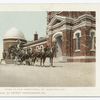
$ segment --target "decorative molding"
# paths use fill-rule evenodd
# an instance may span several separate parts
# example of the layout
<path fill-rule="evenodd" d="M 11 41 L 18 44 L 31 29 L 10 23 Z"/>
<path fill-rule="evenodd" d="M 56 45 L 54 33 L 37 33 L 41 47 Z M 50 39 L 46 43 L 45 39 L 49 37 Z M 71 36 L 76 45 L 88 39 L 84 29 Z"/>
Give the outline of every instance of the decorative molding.
<path fill-rule="evenodd" d="M 70 18 L 70 17 L 62 17 L 62 16 L 58 16 L 57 14 L 55 17 L 51 20 L 51 22 L 48 24 L 48 27 L 47 27 L 48 29 L 53 29 L 54 28 L 60 27 L 62 25 L 67 23 L 72 23 L 75 20 L 73 18 Z M 61 22 L 57 24 L 54 25 L 53 24 L 57 19 L 61 20 Z M 53 25 L 53 26 L 52 25 Z"/>
<path fill-rule="evenodd" d="M 94 21 L 95 21 L 95 17 L 92 17 L 94 16 L 87 14 L 85 14 L 80 16 L 76 19 L 68 17 L 64 17 L 56 15 L 51 21 L 48 25 L 49 28 L 57 19 L 58 19 L 64 22 L 65 23 L 73 23 L 73 24 L 77 23 L 86 18 L 90 19 Z M 58 26 L 61 24 L 60 22 Z"/>
<path fill-rule="evenodd" d="M 52 26 L 53 29 L 61 26 L 66 23 L 64 22 L 66 21 L 61 21 L 61 22 L 56 24 Z"/>
<path fill-rule="evenodd" d="M 49 32 L 50 29 L 53 29 L 55 31 L 55 28 L 57 28 L 56 31 L 57 32 L 57 29 L 59 32 L 60 30 L 74 30 L 81 27 L 84 27 L 84 26 L 92 26 L 92 27 L 95 27 L 95 24 L 91 23 L 90 21 L 83 21 L 77 25 L 71 26 L 70 25 L 66 25 L 66 23 L 72 23 L 74 24 L 79 22 L 84 19 L 87 18 L 92 20 L 95 21 L 95 17 L 92 16 L 93 15 L 85 14 L 78 17 L 77 19 L 71 18 L 70 17 L 62 17 L 62 16 L 59 16 L 57 15 L 51 20 L 51 22 L 48 24 L 48 27 L 47 27 L 48 30 L 47 31 Z M 60 19 L 61 21 L 61 22 L 52 26 L 52 23 L 54 23 L 55 20 Z M 66 27 L 62 27 L 64 24 Z M 59 28 L 60 26 L 61 28 Z M 58 29 L 59 29 L 59 30 Z"/>
<path fill-rule="evenodd" d="M 52 32 L 48 30 L 48 34 L 52 34 L 62 30 L 74 30 L 79 28 L 82 27 L 86 26 L 95 27 L 95 24 L 93 24 L 90 22 L 84 21 L 79 24 L 74 26 L 67 25 L 65 24 L 59 28 L 54 29 L 53 32 Z"/>
<path fill-rule="evenodd" d="M 59 36 L 63 36 L 63 33 L 62 32 L 59 32 L 55 33 L 52 37 L 52 41 L 56 41 L 56 38 Z"/>
<path fill-rule="evenodd" d="M 86 18 L 90 19 L 94 21 L 95 21 L 95 17 L 91 16 L 93 15 L 87 14 L 85 14 L 78 17 L 78 18 L 74 20 L 74 23 L 76 23 Z"/>
<path fill-rule="evenodd" d="M 66 25 L 64 24 L 62 27 L 58 28 L 57 27 L 54 31 L 53 29 L 53 33 L 54 33 L 65 30 L 71 30 L 72 28 L 72 26 Z"/>
<path fill-rule="evenodd" d="M 92 24 L 92 23 L 88 21 L 89 22 L 86 21 L 84 21 L 79 24 L 72 27 L 72 30 L 74 30 L 78 28 L 86 26 L 90 26 L 95 27 L 95 24 Z"/>
<path fill-rule="evenodd" d="M 67 57 L 67 59 L 95 59 L 97 57 L 93 56 L 75 56 L 71 57 Z"/>
<path fill-rule="evenodd" d="M 57 20 L 63 21 L 66 17 L 62 17 L 62 16 L 55 15 L 51 21 L 48 25 L 49 26 L 53 25 L 53 23 Z"/>

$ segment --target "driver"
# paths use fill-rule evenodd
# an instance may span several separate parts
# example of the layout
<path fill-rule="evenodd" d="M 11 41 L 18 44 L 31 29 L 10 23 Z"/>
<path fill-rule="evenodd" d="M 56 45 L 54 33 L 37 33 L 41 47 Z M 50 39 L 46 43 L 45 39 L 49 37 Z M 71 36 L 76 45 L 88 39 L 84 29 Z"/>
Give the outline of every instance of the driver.
<path fill-rule="evenodd" d="M 22 42 L 19 40 L 17 40 L 17 48 L 18 50 L 22 48 Z"/>

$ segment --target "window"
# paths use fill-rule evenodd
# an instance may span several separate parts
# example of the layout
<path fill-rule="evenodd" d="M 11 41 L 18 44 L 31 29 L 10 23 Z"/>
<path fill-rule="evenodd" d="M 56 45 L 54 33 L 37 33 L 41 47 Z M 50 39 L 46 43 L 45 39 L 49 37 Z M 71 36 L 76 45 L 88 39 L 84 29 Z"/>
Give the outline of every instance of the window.
<path fill-rule="evenodd" d="M 80 42 L 81 32 L 82 31 L 79 30 L 75 31 L 75 32 L 73 36 L 74 41 L 75 39 L 75 51 L 80 51 Z"/>
<path fill-rule="evenodd" d="M 40 45 L 38 49 L 38 51 L 43 52 L 44 52 L 44 46 L 42 45 Z"/>
<path fill-rule="evenodd" d="M 40 49 L 39 48 L 39 46 L 36 46 L 36 50 Z"/>
<path fill-rule="evenodd" d="M 42 49 L 44 49 L 44 46 L 42 45 L 39 47 Z"/>
<path fill-rule="evenodd" d="M 95 49 L 95 30 L 92 29 L 90 32 L 90 49 L 93 50 Z"/>
<path fill-rule="evenodd" d="M 76 33 L 76 50 L 79 50 L 80 48 L 80 33 Z"/>

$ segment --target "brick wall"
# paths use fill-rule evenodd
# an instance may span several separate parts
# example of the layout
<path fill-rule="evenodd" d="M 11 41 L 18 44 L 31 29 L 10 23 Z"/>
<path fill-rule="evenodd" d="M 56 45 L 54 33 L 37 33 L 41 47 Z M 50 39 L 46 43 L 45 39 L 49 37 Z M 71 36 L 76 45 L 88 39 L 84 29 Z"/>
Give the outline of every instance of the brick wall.
<path fill-rule="evenodd" d="M 95 51 L 91 51 L 89 46 L 90 44 L 90 38 L 89 33 L 90 35 L 90 30 L 93 29 L 95 30 L 95 27 L 92 27 L 92 24 L 96 24 L 94 23 L 96 22 L 86 17 L 87 18 L 83 19 L 76 23 L 72 24 L 74 27 L 74 25 L 78 25 L 84 21 L 91 22 L 91 26 L 87 26 L 77 27 L 76 29 L 72 30 L 64 30 L 62 31 L 61 29 L 62 34 L 63 32 L 63 36 L 62 45 L 63 43 L 62 48 L 62 56 L 73 57 L 78 56 L 82 57 L 80 56 L 95 56 Z M 57 15 L 70 17 L 74 18 L 78 18 L 80 16 L 85 14 L 89 14 L 93 16 L 94 18 L 95 16 L 95 12 L 93 11 L 85 11 L 79 12 L 75 11 L 67 12 L 63 11 L 57 14 Z M 79 30 L 81 31 L 80 44 L 80 51 L 75 51 L 76 49 L 76 39 L 73 38 L 73 35 L 75 31 L 76 31 Z M 84 59 L 68 59 L 68 62 L 74 62 L 72 61 L 77 62 L 90 62 L 95 61 L 95 58 L 87 59 L 88 58 Z M 51 37 L 50 36 L 48 42 L 52 44 L 51 41 L 51 40 L 52 34 Z M 95 37 L 95 41 L 96 43 L 96 39 Z M 50 13 L 51 15 L 53 14 L 51 13 Z M 53 30 L 55 30 L 54 28 Z M 54 12 L 53 13 L 54 15 Z"/>

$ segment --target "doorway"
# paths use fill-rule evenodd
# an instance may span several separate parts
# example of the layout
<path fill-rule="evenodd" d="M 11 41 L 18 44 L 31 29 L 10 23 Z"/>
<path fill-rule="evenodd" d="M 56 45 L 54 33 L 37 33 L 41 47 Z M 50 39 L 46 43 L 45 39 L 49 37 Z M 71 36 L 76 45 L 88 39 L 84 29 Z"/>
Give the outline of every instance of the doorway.
<path fill-rule="evenodd" d="M 62 32 L 58 32 L 53 35 L 53 40 L 55 40 L 56 46 L 56 57 L 61 57 L 62 55 L 62 44 L 63 46 L 62 41 Z"/>

